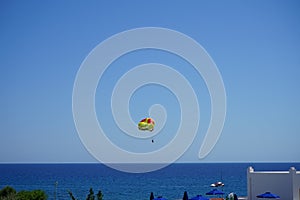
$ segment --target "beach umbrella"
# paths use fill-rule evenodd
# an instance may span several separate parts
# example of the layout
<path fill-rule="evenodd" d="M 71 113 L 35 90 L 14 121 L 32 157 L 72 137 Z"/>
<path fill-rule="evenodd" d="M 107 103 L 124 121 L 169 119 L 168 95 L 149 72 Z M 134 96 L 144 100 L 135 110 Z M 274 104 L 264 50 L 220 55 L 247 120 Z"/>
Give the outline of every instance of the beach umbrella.
<path fill-rule="evenodd" d="M 275 194 L 270 193 L 272 192 L 265 192 L 265 193 L 258 195 L 257 194 L 257 198 L 264 198 L 268 199 L 266 198 L 273 199 L 278 199 L 281 197 Z"/>
<path fill-rule="evenodd" d="M 221 191 L 216 189 L 215 189 L 211 190 L 211 191 L 206 193 L 206 195 L 222 195 L 225 193 Z"/>
<path fill-rule="evenodd" d="M 188 196 L 187 191 L 185 191 L 183 196 L 182 200 L 188 200 Z"/>
<path fill-rule="evenodd" d="M 188 200 L 210 200 L 207 198 L 202 196 L 202 195 L 198 195 L 194 197 Z"/>

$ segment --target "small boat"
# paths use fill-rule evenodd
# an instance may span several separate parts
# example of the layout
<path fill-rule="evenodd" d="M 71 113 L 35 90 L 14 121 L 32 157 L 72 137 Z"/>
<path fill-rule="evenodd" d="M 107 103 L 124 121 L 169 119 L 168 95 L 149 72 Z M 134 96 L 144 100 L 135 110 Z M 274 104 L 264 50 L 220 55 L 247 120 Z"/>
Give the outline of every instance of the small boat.
<path fill-rule="evenodd" d="M 223 187 L 225 184 L 224 183 L 219 181 L 219 182 L 214 183 L 209 186 L 213 187 Z"/>

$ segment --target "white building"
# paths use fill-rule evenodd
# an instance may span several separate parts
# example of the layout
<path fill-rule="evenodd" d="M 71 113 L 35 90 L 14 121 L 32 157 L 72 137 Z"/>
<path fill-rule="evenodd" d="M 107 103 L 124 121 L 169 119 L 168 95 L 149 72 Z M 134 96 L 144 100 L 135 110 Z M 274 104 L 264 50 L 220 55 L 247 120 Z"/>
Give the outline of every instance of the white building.
<path fill-rule="evenodd" d="M 289 171 L 260 171 L 256 172 L 252 167 L 249 167 L 247 171 L 247 186 L 248 200 L 257 200 L 257 195 L 267 192 L 270 192 L 274 194 L 279 195 L 281 200 L 300 200 L 300 172 L 293 167 L 291 167 Z"/>

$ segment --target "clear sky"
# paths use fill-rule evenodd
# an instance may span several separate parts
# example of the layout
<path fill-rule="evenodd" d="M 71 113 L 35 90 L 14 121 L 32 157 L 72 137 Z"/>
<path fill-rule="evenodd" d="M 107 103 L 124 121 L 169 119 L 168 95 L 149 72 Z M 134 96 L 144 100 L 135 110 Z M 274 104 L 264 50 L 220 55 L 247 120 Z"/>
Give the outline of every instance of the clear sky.
<path fill-rule="evenodd" d="M 173 138 L 180 119 L 176 97 L 168 90 L 159 86 L 149 85 L 142 88 L 134 94 L 130 103 L 131 117 L 137 122 L 147 115 L 148 106 L 157 103 L 165 104 L 168 114 L 165 130 L 156 137 L 153 145 L 149 140 L 133 141 L 129 144 L 114 123 L 111 113 L 109 99 L 115 83 L 122 74 L 136 65 L 152 62 L 167 64 L 186 76 L 192 85 L 198 84 L 197 94 L 201 113 L 199 130 L 194 142 L 178 162 L 287 162 L 300 161 L 300 89 L 300 5 L 299 1 L 276 1 L 272 0 L 258 1 L 154 1 L 0 1 L 0 8 L 0 134 L 0 162 L 96 162 L 97 160 L 90 155 L 81 142 L 74 124 L 72 110 L 72 95 L 75 78 L 82 62 L 92 49 L 110 36 L 129 29 L 144 27 L 161 27 L 175 30 L 190 36 L 205 48 L 216 64 L 222 76 L 227 95 L 227 113 L 224 128 L 216 146 L 204 160 L 198 160 L 198 152 L 210 119 L 210 100 L 205 84 L 184 61 L 173 55 L 163 52 L 152 50 L 139 51 L 124 56 L 114 62 L 106 72 L 97 89 L 96 100 L 97 115 L 112 142 L 130 151 L 143 152 L 161 147 Z"/>

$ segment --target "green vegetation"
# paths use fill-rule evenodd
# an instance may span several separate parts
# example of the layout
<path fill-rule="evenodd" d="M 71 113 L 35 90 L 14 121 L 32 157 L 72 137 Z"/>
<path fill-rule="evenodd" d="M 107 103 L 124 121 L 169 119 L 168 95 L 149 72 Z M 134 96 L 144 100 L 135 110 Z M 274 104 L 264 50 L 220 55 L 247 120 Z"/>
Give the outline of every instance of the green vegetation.
<path fill-rule="evenodd" d="M 46 200 L 47 198 L 47 196 L 44 191 L 40 190 L 34 190 L 32 191 L 21 191 L 17 193 L 17 200 Z"/>
<path fill-rule="evenodd" d="M 41 190 L 25 191 L 25 190 L 18 192 L 13 188 L 9 186 L 7 186 L 0 190 L 0 200 L 46 200 L 47 198 L 47 196 L 45 192 Z"/>
<path fill-rule="evenodd" d="M 46 200 L 47 198 L 47 196 L 45 192 L 41 190 L 26 191 L 24 190 L 18 192 L 13 188 L 9 186 L 6 186 L 0 190 L 0 200 Z M 94 189 L 90 188 L 89 193 L 86 198 L 86 200 L 103 200 L 103 195 L 101 191 L 99 190 L 97 194 L 95 195 L 93 190 Z M 71 191 L 67 191 L 70 196 L 72 200 L 77 200 L 74 196 Z"/>
<path fill-rule="evenodd" d="M 8 186 L 4 187 L 4 188 L 0 190 L 0 200 L 11 200 L 16 199 L 16 197 L 17 193 L 15 189 L 9 186 Z"/>

